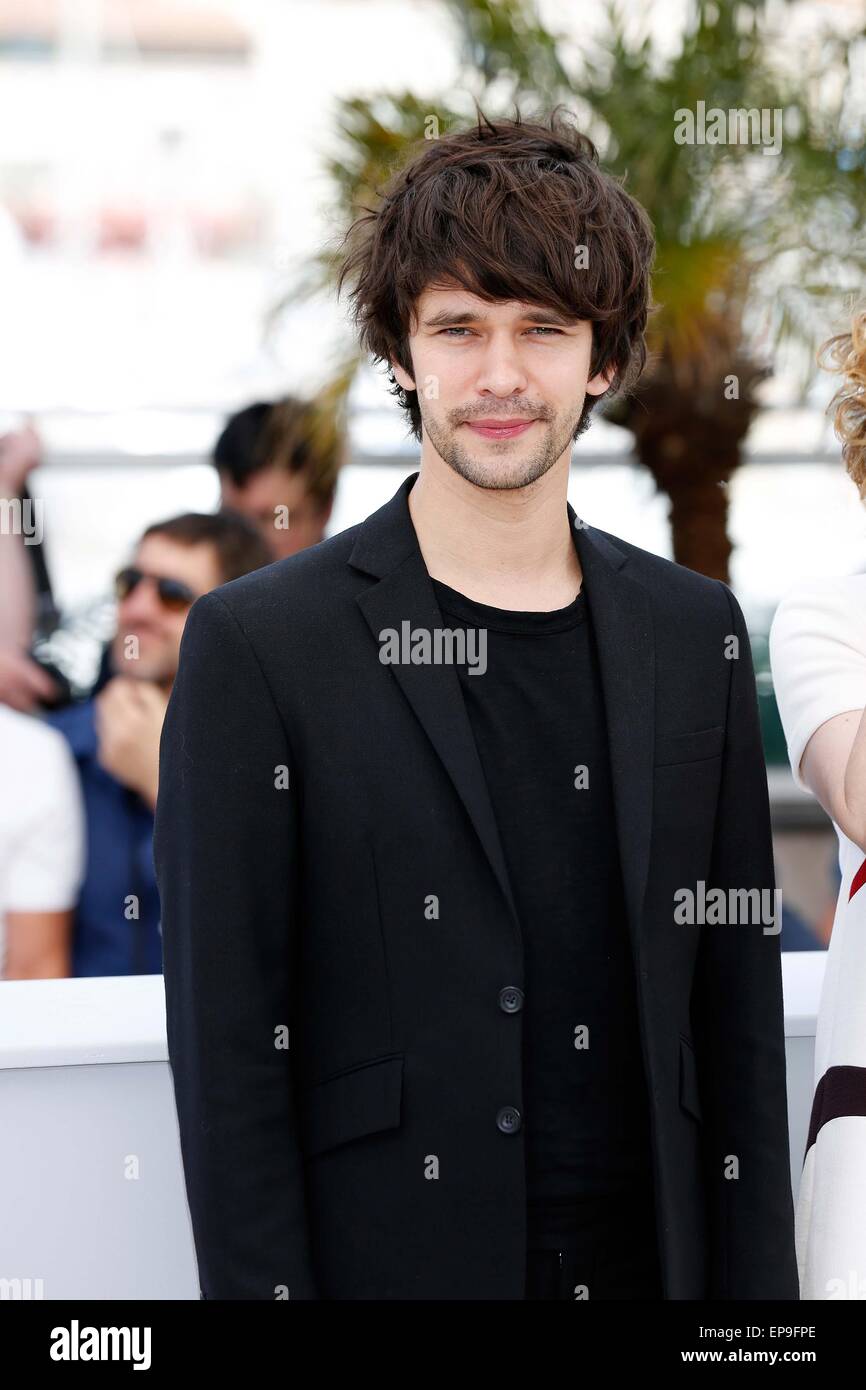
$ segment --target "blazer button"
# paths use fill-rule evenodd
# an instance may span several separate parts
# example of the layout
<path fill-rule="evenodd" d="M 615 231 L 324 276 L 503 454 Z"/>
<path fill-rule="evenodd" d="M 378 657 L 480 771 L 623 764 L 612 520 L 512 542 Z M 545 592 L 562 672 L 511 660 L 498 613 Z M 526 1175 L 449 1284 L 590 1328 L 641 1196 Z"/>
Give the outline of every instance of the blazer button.
<path fill-rule="evenodd" d="M 497 1127 L 504 1133 L 510 1134 L 515 1133 L 520 1129 L 522 1122 L 522 1118 L 519 1110 L 512 1106 L 505 1106 L 498 1111 L 497 1118 Z"/>
<path fill-rule="evenodd" d="M 524 999 L 524 995 L 521 989 L 515 986 L 507 986 L 500 990 L 499 997 L 499 1005 L 502 1010 L 507 1013 L 518 1013 L 522 1008 Z"/>

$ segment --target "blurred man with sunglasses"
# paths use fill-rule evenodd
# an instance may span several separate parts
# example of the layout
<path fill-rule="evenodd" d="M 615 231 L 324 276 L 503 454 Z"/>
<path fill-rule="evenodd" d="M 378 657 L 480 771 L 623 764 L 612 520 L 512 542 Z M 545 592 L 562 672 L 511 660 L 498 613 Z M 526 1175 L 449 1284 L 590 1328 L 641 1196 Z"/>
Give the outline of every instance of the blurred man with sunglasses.
<path fill-rule="evenodd" d="M 76 909 L 72 950 L 72 975 L 83 976 L 158 973 L 162 970 L 159 899 L 152 859 L 152 839 L 158 779 L 159 742 L 165 710 L 178 665 L 181 638 L 189 609 L 195 599 L 217 586 L 269 563 L 271 556 L 253 523 L 234 513 L 225 511 L 214 515 L 189 513 L 151 526 L 144 532 L 131 563 L 117 574 L 118 624 L 109 655 L 110 677 L 92 698 L 49 715 L 49 721 L 66 736 L 77 763 L 84 800 L 88 842 L 85 875 Z"/>

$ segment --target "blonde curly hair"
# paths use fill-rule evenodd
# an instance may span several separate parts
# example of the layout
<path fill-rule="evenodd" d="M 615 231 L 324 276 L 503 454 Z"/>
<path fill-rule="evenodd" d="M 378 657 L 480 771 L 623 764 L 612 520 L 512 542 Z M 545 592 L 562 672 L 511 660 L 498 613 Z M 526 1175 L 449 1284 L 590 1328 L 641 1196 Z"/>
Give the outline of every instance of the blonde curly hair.
<path fill-rule="evenodd" d="M 841 372 L 844 380 L 828 405 L 828 412 L 833 411 L 834 432 L 842 444 L 842 458 L 849 475 L 857 487 L 861 501 L 866 501 L 866 303 L 854 311 L 850 331 L 832 337 L 823 344 L 818 355 L 819 365 L 826 370 Z"/>

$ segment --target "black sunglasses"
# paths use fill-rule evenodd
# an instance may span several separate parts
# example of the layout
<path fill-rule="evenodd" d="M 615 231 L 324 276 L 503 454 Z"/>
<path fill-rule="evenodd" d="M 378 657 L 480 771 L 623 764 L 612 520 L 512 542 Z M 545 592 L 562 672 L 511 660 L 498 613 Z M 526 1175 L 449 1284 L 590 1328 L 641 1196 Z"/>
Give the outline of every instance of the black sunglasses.
<path fill-rule="evenodd" d="M 187 585 L 173 578 L 148 574 L 133 565 L 120 570 L 115 578 L 115 593 L 118 600 L 122 600 L 129 596 L 143 579 L 151 579 L 155 585 L 160 602 L 166 609 L 177 612 L 190 607 L 198 595 Z"/>

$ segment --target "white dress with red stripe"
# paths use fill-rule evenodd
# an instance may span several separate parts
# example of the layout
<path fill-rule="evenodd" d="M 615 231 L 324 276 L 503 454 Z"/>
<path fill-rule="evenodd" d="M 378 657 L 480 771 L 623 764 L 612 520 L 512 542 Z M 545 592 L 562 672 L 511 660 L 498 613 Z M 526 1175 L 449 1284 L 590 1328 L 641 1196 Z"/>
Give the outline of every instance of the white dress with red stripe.
<path fill-rule="evenodd" d="M 796 1245 L 802 1300 L 866 1299 L 866 855 L 835 824 L 841 879 L 817 1021 L 813 1100 L 809 1134 L 796 1205 Z M 808 792 L 799 769 L 805 746 L 818 727 L 834 716 L 866 707 L 866 573 L 799 584 L 779 605 L 770 631 L 770 653 L 774 685 L 794 780 Z"/>

